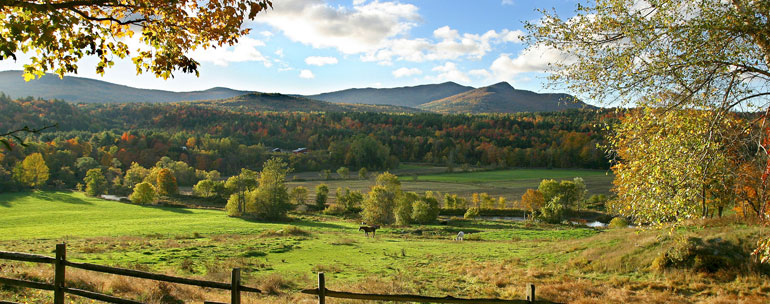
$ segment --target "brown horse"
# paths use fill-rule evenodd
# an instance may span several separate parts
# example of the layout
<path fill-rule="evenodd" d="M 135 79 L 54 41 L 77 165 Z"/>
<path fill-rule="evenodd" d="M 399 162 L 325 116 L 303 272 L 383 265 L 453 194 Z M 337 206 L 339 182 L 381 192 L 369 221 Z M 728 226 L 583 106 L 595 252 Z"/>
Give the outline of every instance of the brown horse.
<path fill-rule="evenodd" d="M 380 226 L 376 225 L 372 225 L 374 226 L 360 226 L 359 231 L 364 231 L 366 235 L 366 237 L 370 237 L 369 236 L 370 231 L 372 234 L 372 238 L 374 238 L 376 231 L 376 230 L 380 228 Z"/>

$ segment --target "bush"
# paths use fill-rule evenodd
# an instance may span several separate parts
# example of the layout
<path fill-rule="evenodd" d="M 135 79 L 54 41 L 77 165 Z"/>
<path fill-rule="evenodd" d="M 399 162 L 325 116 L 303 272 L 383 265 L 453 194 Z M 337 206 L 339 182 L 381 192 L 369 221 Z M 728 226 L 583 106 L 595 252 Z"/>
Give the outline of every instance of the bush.
<path fill-rule="evenodd" d="M 466 219 L 472 219 L 478 217 L 480 212 L 479 209 L 480 208 L 473 207 L 471 208 L 470 208 L 465 212 L 464 217 Z"/>
<path fill-rule="evenodd" d="M 416 193 L 412 192 L 408 192 L 403 195 L 397 200 L 395 212 L 396 224 L 400 226 L 405 226 L 410 225 L 413 221 L 412 217 L 413 211 L 413 203 L 420 198 Z"/>
<path fill-rule="evenodd" d="M 723 270 L 735 269 L 750 260 L 750 254 L 738 245 L 732 242 L 719 238 L 715 238 L 704 241 L 703 239 L 696 237 L 683 237 L 676 240 L 674 245 L 653 260 L 651 267 L 653 270 L 662 271 L 669 268 L 691 269 L 697 271 L 712 273 Z"/>
<path fill-rule="evenodd" d="M 432 223 L 436 221 L 438 217 L 439 212 L 438 201 L 434 198 L 424 197 L 419 200 L 414 202 L 412 207 L 413 207 L 412 219 L 417 223 L 424 224 Z"/>
<path fill-rule="evenodd" d="M 560 203 L 561 199 L 558 195 L 546 204 L 541 210 L 540 215 L 537 217 L 542 221 L 555 224 L 559 223 L 563 220 L 565 212 L 565 208 L 563 204 Z"/>
<path fill-rule="evenodd" d="M 346 213 L 346 209 L 345 207 L 341 205 L 336 203 L 332 203 L 327 207 L 323 210 L 323 213 L 329 215 L 342 215 Z"/>
<path fill-rule="evenodd" d="M 628 223 L 626 219 L 622 217 L 614 217 L 610 222 L 608 226 L 610 228 L 624 228 L 628 227 Z"/>

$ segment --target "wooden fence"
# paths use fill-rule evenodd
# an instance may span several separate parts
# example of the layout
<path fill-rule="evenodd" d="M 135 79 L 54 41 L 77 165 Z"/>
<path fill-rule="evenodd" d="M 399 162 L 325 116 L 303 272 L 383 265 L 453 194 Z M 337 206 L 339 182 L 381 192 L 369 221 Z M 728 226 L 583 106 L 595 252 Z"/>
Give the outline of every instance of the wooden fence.
<path fill-rule="evenodd" d="M 241 285 L 240 269 L 235 267 L 232 271 L 232 283 L 225 283 L 178 277 L 167 275 L 93 264 L 72 262 L 66 260 L 66 244 L 56 244 L 56 254 L 54 258 L 40 255 L 21 253 L 0 251 L 0 259 L 39 263 L 54 264 L 54 283 L 52 284 L 0 277 L 0 284 L 54 291 L 54 304 L 64 304 L 64 294 L 70 294 L 109 303 L 126 304 L 141 304 L 141 302 L 133 301 L 91 291 L 67 287 L 65 284 L 66 268 L 71 267 L 91 271 L 153 280 L 202 287 L 229 290 L 231 291 L 231 304 L 241 304 L 241 292 L 253 292 L 260 293 L 260 289 Z"/>
<path fill-rule="evenodd" d="M 66 244 L 56 244 L 56 257 L 51 257 L 24 253 L 0 251 L 0 259 L 37 263 L 54 264 L 54 284 L 0 277 L 0 284 L 52 291 L 54 292 L 54 304 L 64 304 L 64 297 L 66 293 L 109 303 L 126 304 L 143 304 L 136 301 L 124 299 L 109 295 L 80 289 L 67 287 L 65 281 L 67 267 L 76 268 L 91 271 L 159 281 L 216 289 L 231 290 L 231 304 L 241 304 L 241 292 L 248 292 L 261 293 L 260 289 L 241 285 L 241 273 L 239 268 L 232 269 L 231 283 L 226 283 L 178 277 L 167 275 L 87 263 L 79 263 L 66 260 Z M 325 304 L 326 298 L 338 298 L 402 302 L 445 303 L 513 304 L 529 304 L 534 303 L 557 304 L 549 301 L 535 300 L 535 285 L 531 284 L 526 284 L 526 300 L 478 299 L 472 299 L 456 298 L 451 296 L 441 297 L 432 297 L 416 295 L 392 295 L 353 293 L 328 290 L 325 286 L 324 272 L 318 272 L 318 288 L 301 290 L 306 294 L 318 295 L 318 304 Z M 0 300 L 0 304 L 17 304 Z M 210 304 L 224 304 L 213 302 L 204 302 Z"/>
<path fill-rule="evenodd" d="M 339 298 L 367 300 L 403 302 L 438 303 L 455 303 L 498 304 L 530 304 L 534 303 L 545 304 L 558 304 L 548 301 L 536 300 L 535 295 L 535 285 L 530 283 L 526 285 L 526 299 L 522 300 L 484 299 L 474 299 L 456 298 L 451 296 L 441 297 L 432 297 L 416 295 L 393 295 L 371 294 L 355 293 L 335 291 L 330 290 L 325 287 L 325 277 L 323 272 L 318 272 L 318 287 L 314 289 L 305 289 L 300 292 L 307 294 L 318 295 L 318 304 L 325 304 L 326 298 Z"/>

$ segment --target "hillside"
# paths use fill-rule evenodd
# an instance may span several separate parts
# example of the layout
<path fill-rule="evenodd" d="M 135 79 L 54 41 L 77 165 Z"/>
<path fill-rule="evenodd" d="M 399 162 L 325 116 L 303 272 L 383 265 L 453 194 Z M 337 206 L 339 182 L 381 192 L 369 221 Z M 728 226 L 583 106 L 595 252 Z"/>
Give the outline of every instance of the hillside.
<path fill-rule="evenodd" d="M 22 71 L 2 71 L 0 75 L 0 91 L 14 98 L 20 98 L 30 96 L 46 99 L 60 99 L 76 103 L 114 103 L 137 102 L 168 102 L 219 99 L 228 98 L 249 93 L 250 92 L 217 87 L 201 91 L 179 92 L 135 88 L 103 81 L 78 77 L 66 76 L 62 79 L 52 74 L 47 74 L 40 78 L 26 83 L 21 75 Z"/>
<path fill-rule="evenodd" d="M 463 86 L 453 82 L 444 82 L 446 83 L 414 86 L 410 87 L 386 88 L 379 89 L 371 88 L 357 88 L 306 96 L 308 98 L 337 103 L 379 104 L 412 107 L 416 107 L 422 104 L 472 90 L 472 87 Z"/>
<path fill-rule="evenodd" d="M 552 93 L 542 94 L 524 90 L 517 90 L 505 81 L 493 85 L 468 91 L 417 106 L 425 110 L 441 113 L 505 113 L 528 112 L 548 112 L 574 108 L 591 107 L 580 101 L 575 102 L 569 94 L 556 94 Z"/>
<path fill-rule="evenodd" d="M 413 108 L 387 105 L 352 104 L 343 104 L 333 103 L 296 96 L 292 96 L 276 93 L 251 93 L 225 99 L 198 101 L 190 102 L 195 105 L 231 110 L 241 112 L 261 112 L 265 111 L 278 112 L 377 112 L 408 113 L 424 112 L 425 111 Z"/>

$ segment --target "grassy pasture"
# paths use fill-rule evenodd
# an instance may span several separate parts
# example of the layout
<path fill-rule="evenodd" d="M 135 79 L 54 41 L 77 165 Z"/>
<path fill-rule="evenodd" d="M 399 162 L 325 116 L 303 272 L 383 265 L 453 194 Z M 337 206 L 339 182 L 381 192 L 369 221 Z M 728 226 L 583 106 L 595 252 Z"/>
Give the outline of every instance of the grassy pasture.
<path fill-rule="evenodd" d="M 313 286 L 315 272 L 325 271 L 330 289 L 384 293 L 413 293 L 440 296 L 523 298 L 523 282 L 536 282 L 540 297 L 561 302 L 604 303 L 638 302 L 657 303 L 730 303 L 738 299 L 745 303 L 767 303 L 770 284 L 760 270 L 748 268 L 736 272 L 722 271 L 710 275 L 675 269 L 660 274 L 651 270 L 652 261 L 687 237 L 711 238 L 736 244 L 746 252 L 767 229 L 753 225 L 735 224 L 733 220 L 684 223 L 681 229 L 645 230 L 626 229 L 602 230 L 567 226 L 498 221 L 469 221 L 450 218 L 448 225 L 383 228 L 373 240 L 357 230 L 357 221 L 323 216 L 294 214 L 290 223 L 271 223 L 230 218 L 221 211 L 134 205 L 86 197 L 79 193 L 55 192 L 0 194 L 0 249 L 51 255 L 56 242 L 67 241 L 69 259 L 228 282 L 230 268 L 243 267 L 246 284 L 278 293 L 272 296 L 247 296 L 246 303 L 312 303 L 312 298 L 298 294 L 297 290 Z M 226 293 L 162 285 L 78 271 L 68 272 L 68 279 L 76 286 L 155 303 L 168 303 L 168 299 L 198 302 L 204 300 L 227 301 Z M 51 267 L 25 263 L 0 262 L 0 276 L 25 277 L 40 280 L 50 279 Z M 50 293 L 0 287 L 0 298 L 25 303 L 50 303 Z M 451 241 L 458 230 L 468 233 L 464 242 Z M 72 303 L 91 303 L 82 299 L 72 298 Z"/>
<path fill-rule="evenodd" d="M 430 191 L 454 194 L 468 198 L 474 193 L 487 193 L 495 197 L 504 196 L 510 204 L 519 200 L 527 189 L 537 188 L 542 179 L 570 180 L 576 177 L 583 177 L 589 194 L 609 194 L 612 185 L 613 175 L 609 172 L 602 170 L 563 169 L 517 169 L 490 171 L 440 173 L 442 167 L 431 167 L 422 165 L 402 165 L 399 170 L 406 166 L 408 171 L 396 171 L 401 173 L 400 178 L 403 190 L 419 192 Z M 322 183 L 329 185 L 332 194 L 329 198 L 333 199 L 333 191 L 338 187 L 346 187 L 366 193 L 374 183 L 374 173 L 367 181 L 355 178 L 347 180 L 342 179 L 294 181 L 289 183 L 289 187 L 303 186 L 310 189 L 311 200 L 314 196 L 314 187 Z"/>

